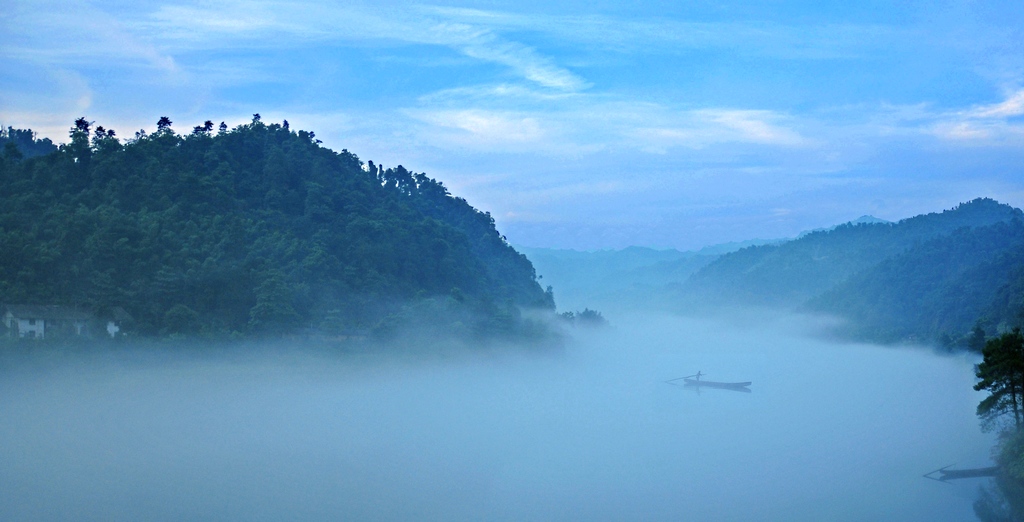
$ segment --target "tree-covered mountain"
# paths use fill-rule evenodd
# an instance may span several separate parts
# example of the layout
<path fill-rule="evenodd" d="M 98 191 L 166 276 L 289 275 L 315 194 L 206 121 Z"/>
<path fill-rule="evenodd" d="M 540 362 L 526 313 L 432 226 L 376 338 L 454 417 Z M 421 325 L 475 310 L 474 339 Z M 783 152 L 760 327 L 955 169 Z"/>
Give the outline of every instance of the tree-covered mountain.
<path fill-rule="evenodd" d="M 1022 243 L 1021 210 L 986 199 L 977 199 L 947 211 L 908 218 L 896 223 L 868 223 L 843 225 L 830 230 L 811 233 L 789 242 L 748 248 L 723 256 L 694 274 L 681 289 L 680 300 L 691 305 L 758 305 L 830 312 L 850 320 L 849 332 L 880 340 L 962 336 L 981 318 L 990 317 L 998 323 L 1013 315 L 1020 290 L 1012 285 L 1022 267 L 1019 250 Z"/>
<path fill-rule="evenodd" d="M 721 257 L 694 274 L 686 284 L 685 295 L 698 298 L 703 302 L 740 303 L 779 306 L 797 306 L 846 280 L 856 273 L 904 251 L 921 242 L 950 233 L 959 228 L 984 226 L 1021 217 L 1021 211 L 988 199 L 978 199 L 944 212 L 917 216 L 894 223 L 845 224 L 829 230 L 810 233 L 795 240 L 779 244 L 749 247 Z"/>
<path fill-rule="evenodd" d="M 832 313 L 850 320 L 845 328 L 856 335 L 885 340 L 896 340 L 918 337 L 936 339 L 946 335 L 945 343 L 954 342 L 953 336 L 964 337 L 979 320 L 989 332 L 1010 328 L 1013 317 L 997 317 L 1001 312 L 996 310 L 998 294 L 1006 292 L 1013 279 L 1014 272 L 1024 268 L 1024 222 L 1017 219 L 984 227 L 958 229 L 949 234 L 913 246 L 906 251 L 858 273 L 808 303 L 808 309 Z M 1017 307 L 1024 305 L 1018 298 Z"/>
<path fill-rule="evenodd" d="M 79 118 L 71 130 L 71 141 L 52 153 L 36 157 L 4 155 L 0 167 L 0 295 L 6 303 L 73 305 L 102 314 L 120 306 L 134 318 L 133 329 L 140 334 L 205 333 L 252 334 L 314 328 L 334 332 L 388 327 L 421 312 L 431 316 L 434 327 L 445 328 L 445 321 L 472 333 L 516 329 L 520 308 L 553 308 L 553 297 L 539 286 L 529 259 L 515 251 L 496 230 L 492 217 L 449 193 L 442 183 L 400 167 L 384 169 L 345 150 L 339 153 L 322 147 L 311 132 L 291 130 L 288 124 L 265 124 L 256 114 L 251 123 L 230 130 L 222 123 L 218 132 L 211 121 L 184 136 L 173 131 L 169 119 L 162 118 L 155 133 L 120 142 L 110 131 Z"/>

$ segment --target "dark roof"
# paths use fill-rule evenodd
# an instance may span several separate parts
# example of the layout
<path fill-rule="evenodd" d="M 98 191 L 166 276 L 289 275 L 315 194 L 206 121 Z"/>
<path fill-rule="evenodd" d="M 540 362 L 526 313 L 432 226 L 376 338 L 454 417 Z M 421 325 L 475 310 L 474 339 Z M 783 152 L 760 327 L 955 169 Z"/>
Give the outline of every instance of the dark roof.
<path fill-rule="evenodd" d="M 125 310 L 121 306 L 116 306 L 111 309 L 110 314 L 113 321 L 120 323 L 133 321 L 133 317 Z"/>
<path fill-rule="evenodd" d="M 91 320 L 94 316 L 89 312 L 71 307 L 56 305 L 10 305 L 3 305 L 4 313 L 10 312 L 15 318 L 32 319 L 41 319 L 54 321 L 61 320 Z"/>

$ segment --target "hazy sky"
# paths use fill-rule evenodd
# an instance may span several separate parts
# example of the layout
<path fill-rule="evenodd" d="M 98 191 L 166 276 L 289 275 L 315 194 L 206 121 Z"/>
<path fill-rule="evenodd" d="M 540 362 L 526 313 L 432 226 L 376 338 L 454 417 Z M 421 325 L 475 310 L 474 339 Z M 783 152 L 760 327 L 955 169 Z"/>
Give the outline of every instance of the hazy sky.
<path fill-rule="evenodd" d="M 1024 207 L 1024 8 L 1019 0 L 1000 2 L 749 2 L 490 1 L 441 3 L 288 1 L 146 2 L 30 2 L 0 0 L 0 123 L 64 141 L 73 119 L 82 115 L 127 137 L 167 115 L 180 133 L 208 119 L 232 125 L 248 121 L 253 113 L 315 132 L 329 148 L 353 150 L 362 159 L 428 173 L 494 217 L 511 242 L 531 246 L 603 248 L 639 245 L 690 248 L 725 241 L 786 236 L 870 214 L 891 220 L 943 209 L 982 195 Z"/>

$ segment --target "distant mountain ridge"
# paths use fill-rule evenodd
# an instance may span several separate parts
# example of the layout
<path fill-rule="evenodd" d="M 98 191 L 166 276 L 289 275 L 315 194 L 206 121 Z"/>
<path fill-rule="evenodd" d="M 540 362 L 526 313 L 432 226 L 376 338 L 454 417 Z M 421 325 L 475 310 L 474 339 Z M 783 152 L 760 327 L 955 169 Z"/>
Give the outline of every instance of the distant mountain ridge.
<path fill-rule="evenodd" d="M 1012 285 L 1013 271 L 1017 265 L 1015 254 L 1021 247 L 1021 210 L 981 197 L 946 211 L 911 217 L 895 223 L 849 223 L 827 230 L 813 232 L 786 243 L 751 247 L 727 254 L 701 268 L 677 290 L 678 301 L 688 306 L 755 305 L 830 312 L 850 320 L 849 332 L 859 336 L 889 341 L 915 338 L 935 339 L 942 335 L 963 335 L 977 320 L 987 316 L 994 329 L 1011 320 L 1014 296 L 1005 289 Z M 993 301 L 1001 291 L 1011 304 L 997 308 Z"/>
<path fill-rule="evenodd" d="M 596 307 L 603 310 L 637 303 L 642 300 L 648 307 L 658 301 L 657 296 L 664 294 L 666 287 L 680 284 L 695 271 L 717 257 L 717 255 L 666 249 L 655 249 L 635 246 L 619 250 L 578 251 L 574 250 L 524 247 L 515 247 L 530 259 L 541 278 L 542 283 L 553 286 L 559 308 L 568 309 L 582 309 L 588 307 Z"/>
<path fill-rule="evenodd" d="M 586 251 L 563 249 L 516 246 L 517 250 L 526 254 L 546 283 L 553 285 L 558 297 L 559 305 L 574 308 L 597 306 L 602 308 L 637 307 L 648 309 L 672 307 L 676 304 L 675 292 L 694 273 L 723 255 L 754 246 L 778 245 L 791 241 L 796 238 L 777 238 L 773 239 L 755 239 L 714 244 L 690 251 L 632 246 L 627 248 Z M 798 237 L 848 224 L 889 222 L 870 216 L 862 216 L 856 220 L 831 227 L 801 232 Z"/>
<path fill-rule="evenodd" d="M 869 215 L 864 215 L 854 220 L 829 227 L 813 229 L 813 230 L 804 231 L 797 235 L 796 240 L 810 234 L 818 232 L 824 232 L 833 230 L 841 226 L 846 225 L 875 224 L 891 224 L 892 222 Z"/>

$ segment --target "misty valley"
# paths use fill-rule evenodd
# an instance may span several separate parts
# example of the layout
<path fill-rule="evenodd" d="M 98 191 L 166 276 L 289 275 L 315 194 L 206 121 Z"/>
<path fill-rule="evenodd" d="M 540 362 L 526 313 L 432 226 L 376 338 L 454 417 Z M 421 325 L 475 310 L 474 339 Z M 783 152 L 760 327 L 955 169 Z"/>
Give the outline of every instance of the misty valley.
<path fill-rule="evenodd" d="M 669 520 L 702 517 L 718 520 L 970 520 L 978 494 L 978 480 L 943 485 L 920 476 L 943 465 L 982 466 L 989 462 L 993 436 L 980 432 L 973 414 L 980 394 L 973 391 L 973 354 L 940 355 L 923 346 L 897 348 L 828 342 L 813 336 L 814 321 L 797 315 L 691 319 L 646 313 L 620 316 L 609 329 L 579 333 L 560 350 L 539 352 L 512 347 L 472 353 L 426 354 L 422 352 L 351 354 L 253 346 L 221 353 L 201 349 L 91 352 L 6 361 L 0 386 L 2 461 L 0 465 L 0 517 L 9 520 L 325 520 L 341 518 L 361 520 Z M 710 380 L 751 379 L 751 393 L 670 385 L 663 381 L 700 369 Z"/>
<path fill-rule="evenodd" d="M 180 134 L 168 117 L 128 140 L 81 117 L 72 124 L 66 145 L 11 126 L 0 133 L 0 475 L 0 520 L 851 520 L 1020 520 L 1024 511 L 1024 212 L 984 196 L 892 222 L 869 216 L 784 238 L 724 242 L 689 251 L 642 247 L 586 251 L 515 245 L 499 231 L 495 219 L 426 174 L 382 165 L 324 147 L 314 134 L 255 116 L 234 128 L 208 121 Z"/>

